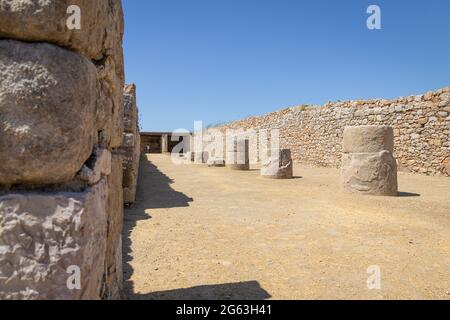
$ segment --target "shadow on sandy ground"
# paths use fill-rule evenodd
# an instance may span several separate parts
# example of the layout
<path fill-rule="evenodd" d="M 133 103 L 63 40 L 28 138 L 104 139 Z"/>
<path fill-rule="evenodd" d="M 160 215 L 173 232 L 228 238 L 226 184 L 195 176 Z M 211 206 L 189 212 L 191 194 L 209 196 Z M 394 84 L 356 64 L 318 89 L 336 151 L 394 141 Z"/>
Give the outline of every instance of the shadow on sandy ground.
<path fill-rule="evenodd" d="M 420 197 L 421 195 L 416 193 L 404 192 L 399 192 L 398 195 L 398 197 Z"/>
<path fill-rule="evenodd" d="M 124 282 L 125 294 L 129 297 L 134 299 L 134 286 L 132 281 L 130 280 L 133 273 L 133 269 L 130 262 L 132 260 L 131 249 L 132 242 L 130 236 L 138 221 L 151 219 L 151 216 L 145 211 L 149 209 L 183 207 L 187 207 L 193 199 L 171 188 L 171 184 L 175 181 L 163 173 L 153 164 L 148 159 L 143 157 L 140 162 L 140 166 L 136 202 L 132 206 L 125 210 L 123 236 L 123 262 Z"/>
<path fill-rule="evenodd" d="M 211 285 L 198 286 L 189 288 L 164 291 L 140 295 L 134 295 L 132 299 L 155 300 L 263 300 L 271 298 L 271 295 L 261 287 L 257 281 L 247 281 L 249 282 L 231 283 L 227 284 Z"/>
<path fill-rule="evenodd" d="M 142 158 L 140 164 L 139 180 L 137 192 L 137 198 L 135 204 L 126 210 L 124 219 L 123 242 L 123 258 L 124 282 L 125 292 L 128 299 L 139 300 L 238 300 L 242 299 L 247 300 L 261 300 L 270 298 L 271 296 L 268 292 L 263 289 L 257 281 L 212 285 L 208 285 L 143 294 L 139 294 L 135 293 L 134 284 L 131 278 L 134 271 L 131 264 L 132 256 L 132 245 L 131 234 L 138 221 L 151 219 L 151 216 L 147 213 L 149 209 L 165 208 L 186 207 L 195 200 L 182 193 L 175 190 L 170 186 L 175 181 L 163 173 L 150 161 L 146 158 Z"/>

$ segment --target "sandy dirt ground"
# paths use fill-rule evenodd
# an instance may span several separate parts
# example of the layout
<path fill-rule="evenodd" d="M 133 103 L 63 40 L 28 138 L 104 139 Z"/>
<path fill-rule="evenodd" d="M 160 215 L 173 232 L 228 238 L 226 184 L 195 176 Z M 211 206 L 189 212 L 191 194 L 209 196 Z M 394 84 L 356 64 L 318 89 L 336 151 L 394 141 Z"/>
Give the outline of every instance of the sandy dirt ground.
<path fill-rule="evenodd" d="M 125 212 L 124 245 L 124 274 L 126 291 L 130 299 L 434 299 L 450 299 L 450 178 L 430 177 L 399 173 L 400 196 L 395 198 L 351 195 L 340 192 L 338 170 L 296 165 L 294 172 L 297 178 L 290 180 L 273 180 L 261 178 L 257 169 L 245 172 L 233 171 L 226 168 L 209 168 L 203 165 L 174 165 L 168 155 L 148 155 L 146 159 L 142 159 L 137 202 Z M 376 270 L 380 271 L 380 289 L 369 289 L 367 283 L 369 278 L 376 281 Z"/>

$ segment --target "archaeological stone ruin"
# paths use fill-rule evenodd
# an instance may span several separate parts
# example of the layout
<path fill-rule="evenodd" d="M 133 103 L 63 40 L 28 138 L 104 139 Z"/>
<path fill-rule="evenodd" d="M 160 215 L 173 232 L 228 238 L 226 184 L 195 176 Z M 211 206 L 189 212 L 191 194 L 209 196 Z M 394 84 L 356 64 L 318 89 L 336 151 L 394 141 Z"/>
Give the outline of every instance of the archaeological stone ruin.
<path fill-rule="evenodd" d="M 346 127 L 344 131 L 342 163 L 341 176 L 343 188 L 347 191 L 352 192 L 373 195 L 396 196 L 398 192 L 397 171 L 397 166 L 396 161 L 393 155 L 394 146 L 393 131 L 392 127 L 386 126 L 357 126 L 355 127 Z"/>
<path fill-rule="evenodd" d="M 261 167 L 261 176 L 266 178 L 277 179 L 289 179 L 293 178 L 293 164 L 291 156 L 291 151 L 288 149 L 281 150 L 272 150 L 268 158 L 262 162 Z"/>
<path fill-rule="evenodd" d="M 139 151 L 135 86 L 124 87 L 124 69 L 122 43 L 124 25 L 121 0 L 76 0 L 20 1 L 0 0 L 0 237 L 0 299 L 117 299 L 122 297 L 122 248 L 123 202 L 133 202 L 136 185 Z M 70 5 L 77 5 L 84 12 L 81 30 L 66 28 L 67 10 Z"/>
<path fill-rule="evenodd" d="M 169 132 L 152 132 L 140 133 L 137 88 L 135 84 L 125 84 L 123 47 L 124 19 L 121 0 L 0 0 L 0 299 L 59 299 L 112 300 L 125 298 L 124 288 L 123 253 L 124 207 L 129 208 L 138 201 L 139 167 L 146 154 L 161 153 L 166 156 L 178 147 L 177 135 Z M 398 196 L 398 171 L 450 177 L 450 86 L 433 92 L 390 100 L 383 99 L 336 102 L 321 106 L 303 105 L 206 129 L 204 134 L 213 131 L 221 135 L 220 147 L 213 152 L 206 141 L 200 149 L 196 149 L 189 133 L 180 133 L 178 137 L 189 137 L 188 148 L 174 152 L 180 159 L 214 168 L 226 167 L 235 171 L 250 171 L 251 165 L 260 164 L 260 175 L 271 180 L 257 180 L 268 185 L 287 184 L 295 181 L 274 181 L 294 178 L 294 164 L 341 168 L 340 183 L 348 198 L 356 195 Z M 162 189 L 160 197 L 171 196 L 162 208 L 167 211 L 172 206 L 190 210 L 192 199 L 171 187 L 173 179 L 154 167 L 151 175 L 165 181 L 156 186 Z M 245 134 L 246 129 L 261 132 L 279 131 L 279 148 L 270 147 L 268 158 L 261 157 L 260 149 L 266 149 L 259 140 Z M 81 26 L 72 28 L 67 23 L 69 7 L 79 8 L 83 14 Z M 228 140 L 227 130 L 245 133 Z M 250 172 L 227 172 L 236 176 L 247 176 Z"/>
<path fill-rule="evenodd" d="M 232 145 L 227 151 L 226 158 L 225 163 L 226 161 L 226 166 L 232 170 L 245 171 L 250 170 L 250 162 L 249 157 L 250 153 L 249 148 L 249 140 L 245 139 L 242 139 L 238 137 L 235 141 L 234 139 Z"/>
<path fill-rule="evenodd" d="M 131 204 L 135 202 L 138 176 L 139 162 L 141 152 L 138 122 L 138 111 L 136 99 L 136 85 L 127 85 L 124 89 L 124 126 L 123 143 L 121 147 L 121 150 L 124 157 L 123 164 L 123 188 L 124 204 Z"/>
<path fill-rule="evenodd" d="M 301 105 L 285 109 L 261 116 L 256 116 L 218 126 L 214 130 L 225 134 L 227 130 L 259 131 L 278 129 L 279 133 L 280 149 L 291 149 L 293 161 L 319 167 L 340 168 L 342 163 L 344 128 L 348 126 L 379 125 L 391 126 L 393 130 L 394 142 L 394 150 L 393 155 L 397 161 L 399 171 L 431 175 L 450 176 L 450 103 L 450 86 L 436 91 L 414 96 L 409 96 L 392 99 L 358 100 L 338 102 L 330 102 L 322 106 L 308 105 Z M 258 141 L 251 141 L 250 146 L 250 162 L 260 162 L 256 157 L 260 148 Z"/>

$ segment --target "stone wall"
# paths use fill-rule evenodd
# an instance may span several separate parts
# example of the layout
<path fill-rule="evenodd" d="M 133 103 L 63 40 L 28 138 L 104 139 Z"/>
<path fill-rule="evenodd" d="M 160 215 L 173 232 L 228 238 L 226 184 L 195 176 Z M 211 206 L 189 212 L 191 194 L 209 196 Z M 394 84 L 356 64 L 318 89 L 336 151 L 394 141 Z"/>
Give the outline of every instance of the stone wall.
<path fill-rule="evenodd" d="M 122 157 L 119 151 L 123 136 L 123 92 L 124 80 L 122 40 L 123 32 L 123 14 L 120 0 L 50 0 L 44 1 L 0 0 L 0 299 L 119 299 L 122 283 L 121 235 L 123 215 L 122 184 Z M 69 30 L 66 23 L 70 16 L 66 10 L 76 4 L 81 10 L 81 29 Z"/>
<path fill-rule="evenodd" d="M 134 84 L 125 86 L 124 93 L 124 126 L 123 143 L 121 149 L 124 157 L 123 168 L 124 203 L 129 205 L 135 202 L 139 165 L 141 147 L 140 146 L 140 136 L 138 124 L 138 110 L 136 100 L 136 86 Z"/>
<path fill-rule="evenodd" d="M 364 100 L 328 103 L 323 106 L 298 106 L 261 116 L 253 117 L 231 123 L 215 128 L 223 132 L 227 129 L 261 130 L 280 129 L 280 147 L 291 149 L 294 160 L 316 166 L 333 167 L 340 167 L 341 160 L 344 126 L 370 125 L 388 125 L 394 127 L 395 150 L 394 155 L 397 159 L 400 170 L 431 175 L 450 175 L 450 86 L 435 92 L 429 92 L 423 95 L 404 97 L 393 100 Z M 252 143 L 253 148 L 257 148 L 257 144 Z"/>

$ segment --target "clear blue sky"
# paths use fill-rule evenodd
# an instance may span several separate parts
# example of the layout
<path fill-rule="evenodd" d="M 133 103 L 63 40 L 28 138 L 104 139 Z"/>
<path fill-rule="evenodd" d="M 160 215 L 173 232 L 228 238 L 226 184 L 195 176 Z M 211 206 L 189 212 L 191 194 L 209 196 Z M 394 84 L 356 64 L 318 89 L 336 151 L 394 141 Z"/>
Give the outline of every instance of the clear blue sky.
<path fill-rule="evenodd" d="M 124 0 L 126 81 L 137 83 L 142 128 L 147 131 L 171 131 L 178 128 L 192 129 L 194 120 L 202 120 L 204 125 L 235 120 L 251 115 L 259 115 L 297 104 L 322 104 L 329 101 L 365 98 L 388 98 L 421 93 L 450 85 L 450 1 L 446 0 L 265 0 Z M 371 31 L 366 28 L 366 9 L 371 4 L 378 4 L 382 11 L 382 30 Z"/>

